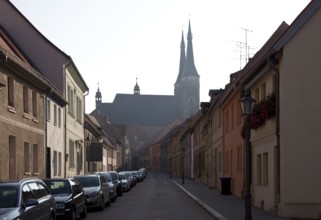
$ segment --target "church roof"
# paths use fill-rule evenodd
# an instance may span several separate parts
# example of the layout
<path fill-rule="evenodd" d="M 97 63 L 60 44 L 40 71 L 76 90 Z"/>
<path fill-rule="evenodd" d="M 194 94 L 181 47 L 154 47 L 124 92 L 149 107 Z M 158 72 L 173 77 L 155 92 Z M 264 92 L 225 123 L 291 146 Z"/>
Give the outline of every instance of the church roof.
<path fill-rule="evenodd" d="M 180 117 L 176 96 L 164 95 L 152 95 L 130 94 L 116 94 L 115 98 L 113 103 L 102 103 L 99 105 L 97 110 L 103 115 L 107 116 L 110 123 L 115 124 L 132 124 L 146 126 L 165 126 Z"/>

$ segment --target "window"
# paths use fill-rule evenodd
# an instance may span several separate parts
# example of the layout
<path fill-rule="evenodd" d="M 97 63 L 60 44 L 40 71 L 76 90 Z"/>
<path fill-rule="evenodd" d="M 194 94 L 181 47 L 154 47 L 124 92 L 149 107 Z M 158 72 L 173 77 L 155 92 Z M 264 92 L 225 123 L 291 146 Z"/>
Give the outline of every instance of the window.
<path fill-rule="evenodd" d="M 54 176 L 57 176 L 58 164 L 57 165 L 58 162 L 57 151 L 54 151 L 53 160 L 53 170 Z"/>
<path fill-rule="evenodd" d="M 50 121 L 51 119 L 51 104 L 50 100 L 47 100 L 47 120 Z"/>
<path fill-rule="evenodd" d="M 25 204 L 27 200 L 30 199 L 34 199 L 34 197 L 30 189 L 26 183 L 24 186 L 23 184 L 22 191 L 22 199 Z"/>
<path fill-rule="evenodd" d="M 61 127 L 61 108 L 58 107 L 58 127 Z"/>
<path fill-rule="evenodd" d="M 234 106 L 232 103 L 231 108 L 231 128 L 233 131 L 234 127 Z"/>
<path fill-rule="evenodd" d="M 222 111 L 220 110 L 218 110 L 218 127 L 219 129 L 222 125 Z"/>
<path fill-rule="evenodd" d="M 226 134 L 227 132 L 228 134 L 229 128 L 229 112 L 228 109 L 225 113 L 224 118 L 224 125 L 225 129 L 224 129 Z"/>
<path fill-rule="evenodd" d="M 74 142 L 73 140 L 69 140 L 69 168 L 72 169 L 74 168 L 74 161 L 75 163 L 74 158 Z"/>
<path fill-rule="evenodd" d="M 8 77 L 8 104 L 9 106 L 14 108 L 15 107 L 14 102 L 14 96 L 15 98 L 14 91 L 14 80 L 12 78 Z"/>
<path fill-rule="evenodd" d="M 9 137 L 9 179 L 15 179 L 17 178 L 16 163 L 16 137 L 11 135 Z"/>
<path fill-rule="evenodd" d="M 70 86 L 68 86 L 68 111 L 72 116 L 74 113 L 74 92 Z"/>
<path fill-rule="evenodd" d="M 25 86 L 23 86 L 23 107 L 24 113 L 29 114 L 29 101 L 28 88 Z"/>
<path fill-rule="evenodd" d="M 241 105 L 239 104 L 237 108 L 237 113 L 238 123 L 239 125 L 242 121 L 242 116 Z"/>
<path fill-rule="evenodd" d="M 77 99 L 77 121 L 81 123 L 82 123 L 82 102 L 80 98 L 78 96 Z"/>
<path fill-rule="evenodd" d="M 262 183 L 262 175 L 261 170 L 262 172 L 261 161 L 261 154 L 258 154 L 257 157 L 257 184 L 259 187 Z"/>
<path fill-rule="evenodd" d="M 24 171 L 25 173 L 29 173 L 30 172 L 29 163 L 30 160 L 29 155 L 29 144 L 30 143 L 26 142 L 24 144 Z"/>
<path fill-rule="evenodd" d="M 263 156 L 263 162 L 262 160 L 263 164 L 262 177 L 262 183 L 264 186 L 268 186 L 268 153 L 264 153 Z"/>
<path fill-rule="evenodd" d="M 38 162 L 39 164 L 38 157 L 38 146 L 39 145 L 35 144 L 33 146 L 33 172 L 34 174 L 38 174 L 39 173 Z"/>
<path fill-rule="evenodd" d="M 224 154 L 224 174 L 228 176 L 229 174 L 229 168 L 230 170 L 229 166 L 230 164 L 229 160 L 230 158 L 229 154 L 229 151 L 226 151 Z"/>
<path fill-rule="evenodd" d="M 57 125 L 57 106 L 58 105 L 54 104 L 54 125 Z"/>
<path fill-rule="evenodd" d="M 34 90 L 32 93 L 32 99 L 33 113 L 33 117 L 37 118 L 38 117 L 37 102 L 37 94 Z"/>

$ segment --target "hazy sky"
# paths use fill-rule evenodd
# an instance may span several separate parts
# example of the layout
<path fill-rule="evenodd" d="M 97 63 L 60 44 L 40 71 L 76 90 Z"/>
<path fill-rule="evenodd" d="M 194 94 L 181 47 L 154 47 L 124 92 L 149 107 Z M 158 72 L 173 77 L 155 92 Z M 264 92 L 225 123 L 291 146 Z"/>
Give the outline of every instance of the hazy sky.
<path fill-rule="evenodd" d="M 232 0 L 228 1 L 208 0 L 53 0 L 49 1 L 39 0 L 11 0 L 21 13 L 46 37 L 54 44 L 72 58 L 90 90 L 86 100 L 86 113 L 90 113 L 95 107 L 95 94 L 99 85 L 103 102 L 112 102 L 117 93 L 132 94 L 137 78 L 142 94 L 169 95 L 174 95 L 174 84 L 178 74 L 181 34 L 184 30 L 185 44 L 189 19 L 191 23 L 195 64 L 200 76 L 201 92 L 200 90 L 201 101 L 209 101 L 208 90 L 223 88 L 229 81 L 229 75 L 238 70 L 244 65 L 245 54 L 244 46 L 246 42 L 249 47 L 249 54 L 253 55 L 268 39 L 283 20 L 289 24 L 294 20 L 310 1 L 306 0 Z"/>

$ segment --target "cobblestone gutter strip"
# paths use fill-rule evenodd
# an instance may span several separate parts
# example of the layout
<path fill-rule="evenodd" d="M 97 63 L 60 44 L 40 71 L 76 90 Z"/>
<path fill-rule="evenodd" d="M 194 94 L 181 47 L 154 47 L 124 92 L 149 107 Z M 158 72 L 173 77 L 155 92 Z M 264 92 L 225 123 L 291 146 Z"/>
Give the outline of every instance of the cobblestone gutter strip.
<path fill-rule="evenodd" d="M 177 186 L 183 191 L 197 203 L 202 207 L 209 213 L 217 220 L 227 220 L 226 218 L 216 211 L 207 205 L 202 201 L 188 191 L 183 187 L 174 181 L 172 180 L 173 183 Z"/>

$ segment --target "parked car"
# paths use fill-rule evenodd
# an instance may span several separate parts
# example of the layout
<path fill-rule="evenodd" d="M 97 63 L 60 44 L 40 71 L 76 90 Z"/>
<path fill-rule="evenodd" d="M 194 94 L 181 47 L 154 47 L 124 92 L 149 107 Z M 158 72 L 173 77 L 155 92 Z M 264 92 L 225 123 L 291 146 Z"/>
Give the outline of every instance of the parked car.
<path fill-rule="evenodd" d="M 116 183 L 116 190 L 117 196 L 122 196 L 122 191 L 121 182 L 117 171 L 110 171 L 111 176 L 114 183 L 115 185 Z"/>
<path fill-rule="evenodd" d="M 132 171 L 124 171 L 129 178 L 131 187 L 132 189 L 136 184 L 136 180 L 134 176 L 131 172 Z"/>
<path fill-rule="evenodd" d="M 118 175 L 120 179 L 121 183 L 122 191 L 126 191 L 126 192 L 130 191 L 131 187 L 130 183 L 130 179 L 129 178 L 125 172 L 119 172 Z"/>
<path fill-rule="evenodd" d="M 142 173 L 143 173 L 143 178 L 145 179 L 147 176 L 147 172 L 146 168 L 143 167 L 138 170 L 139 171 Z"/>
<path fill-rule="evenodd" d="M 110 172 L 106 171 L 101 171 L 99 172 L 94 172 L 96 173 L 103 176 L 107 182 L 109 186 L 110 193 L 110 197 L 112 202 L 115 202 L 117 198 L 116 184 L 113 182 Z"/>
<path fill-rule="evenodd" d="M 87 217 L 86 198 L 84 191 L 82 187 L 78 181 L 72 178 L 56 178 L 52 179 L 45 179 L 43 180 L 48 187 L 50 192 L 54 196 L 56 205 L 56 216 L 64 216 L 69 219 L 74 220 L 76 216 L 80 215 L 82 219 Z"/>
<path fill-rule="evenodd" d="M 54 220 L 56 217 L 56 209 L 54 197 L 50 194 L 49 190 L 44 182 L 41 179 L 29 178 L 28 179 L 5 181 L 0 181 L 0 219 L 5 219 L 38 220 L 42 219 Z"/>
<path fill-rule="evenodd" d="M 86 204 L 87 208 L 93 208 L 97 207 L 101 210 L 103 210 L 106 205 L 110 207 L 111 201 L 110 203 L 111 200 L 109 192 L 109 186 L 105 179 L 101 175 L 97 174 L 88 174 L 84 175 L 81 175 L 73 177 L 80 183 L 83 188 L 84 192 L 86 196 Z"/>
<path fill-rule="evenodd" d="M 139 171 L 141 171 L 143 174 L 144 180 L 147 176 L 147 169 L 145 168 L 140 168 Z"/>

